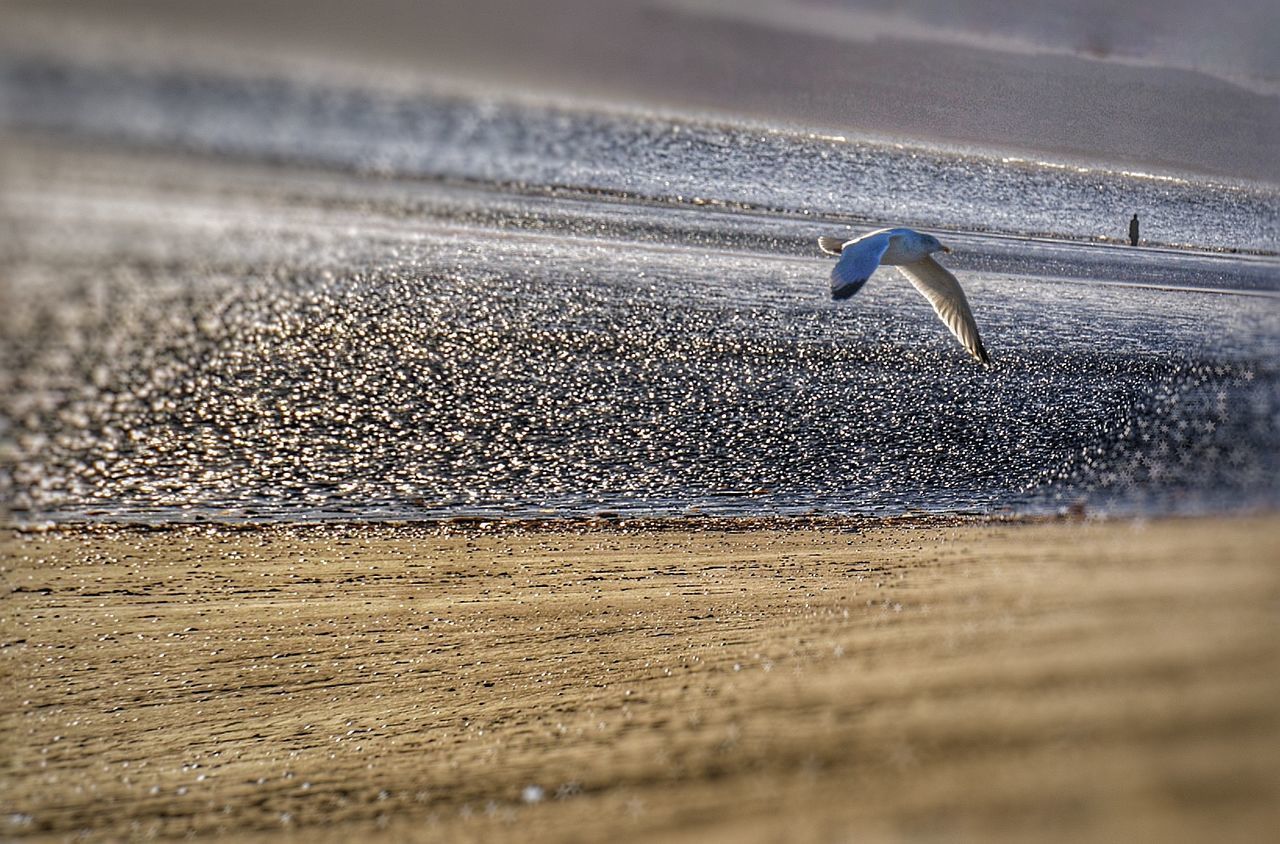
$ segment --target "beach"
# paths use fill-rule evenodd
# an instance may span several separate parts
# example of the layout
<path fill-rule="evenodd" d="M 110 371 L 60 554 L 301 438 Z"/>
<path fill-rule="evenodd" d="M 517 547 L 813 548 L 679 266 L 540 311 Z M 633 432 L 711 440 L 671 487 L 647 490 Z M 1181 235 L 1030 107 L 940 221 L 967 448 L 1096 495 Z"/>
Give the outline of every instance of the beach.
<path fill-rule="evenodd" d="M 1002 840 L 1037 839 L 1260 840 L 1276 827 L 1280 754 L 1280 519 L 1246 517 L 1093 521 L 936 518 L 670 521 L 470 522 L 409 526 L 78 528 L 4 534 L 3 722 L 5 837 L 273 836 L 285 831 L 323 842 L 381 833 L 397 840 Z"/>
<path fill-rule="evenodd" d="M 1211 10 L 1189 0 L 1146 6 L 1028 4 L 1015 15 L 985 3 L 668 0 L 624 2 L 311 3 L 13 0 L 0 27 L 0 840 L 883 841 L 1265 840 L 1280 814 L 1280 185 L 1276 181 L 1279 15 L 1262 0 Z M 903 226 L 936 238 L 991 360 L 974 362 L 909 275 L 881 265 L 856 298 L 832 299 L 833 258 L 817 244 Z"/>

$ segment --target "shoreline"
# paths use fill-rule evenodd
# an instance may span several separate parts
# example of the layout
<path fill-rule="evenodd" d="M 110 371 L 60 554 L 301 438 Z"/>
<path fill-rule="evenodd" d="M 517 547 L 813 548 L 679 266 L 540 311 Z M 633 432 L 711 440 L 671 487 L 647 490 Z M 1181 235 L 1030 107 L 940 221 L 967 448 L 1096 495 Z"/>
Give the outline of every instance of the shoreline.
<path fill-rule="evenodd" d="M 394 527 L 121 530 L 117 528 L 0 534 L 5 581 L 0 658 L 12 682 L 0 694 L 0 732 L 13 753 L 0 771 L 7 837 L 32 838 L 228 835 L 256 840 L 303 834 L 322 842 L 373 834 L 396 840 L 773 840 L 956 838 L 1002 840 L 1140 837 L 1247 840 L 1275 827 L 1280 740 L 1280 514 L 1253 516 L 1067 522 L 908 521 L 741 529 L 653 527 L 490 532 L 473 524 L 446 534 Z"/>
<path fill-rule="evenodd" d="M 619 512 L 603 511 L 594 515 L 513 517 L 481 515 L 464 515 L 420 519 L 384 518 L 364 520 L 349 518 L 306 520 L 273 519 L 260 521 L 241 520 L 223 521 L 213 520 L 154 522 L 126 520 L 112 521 L 45 521 L 0 523 L 0 531 L 23 535 L 54 533 L 87 534 L 113 531 L 147 533 L 212 529 L 229 532 L 286 530 L 291 531 L 343 532 L 355 530 L 375 532 L 436 535 L 467 531 L 530 534 L 587 529 L 624 532 L 689 531 L 712 530 L 730 532 L 761 530 L 864 528 L 878 526 L 957 526 L 967 524 L 1002 523 L 1016 524 L 1083 520 L 1066 513 L 1042 515 L 1014 514 L 955 514 L 911 513 L 895 515 L 833 515 L 727 516 L 691 514 L 664 516 L 631 516 Z M 1171 516 L 1167 518 L 1198 518 Z"/>
<path fill-rule="evenodd" d="M 89 520 L 0 521 L 0 537 L 57 536 L 63 538 L 194 533 L 205 534 L 212 532 L 234 535 L 259 532 L 321 538 L 344 536 L 408 539 L 453 536 L 535 536 L 551 534 L 615 533 L 623 536 L 659 533 L 725 533 L 817 531 L 858 532 L 879 529 L 930 529 L 994 526 L 1101 525 L 1280 519 L 1280 510 L 1262 507 L 1195 513 L 1093 513 L 1078 505 L 1044 513 L 936 513 L 921 511 L 893 514 L 718 515 L 707 514 L 635 515 L 611 511 L 580 515 L 513 516 L 461 515 L 415 519 L 386 517 L 365 520 L 353 518 L 230 520 L 205 518 L 187 521 Z"/>

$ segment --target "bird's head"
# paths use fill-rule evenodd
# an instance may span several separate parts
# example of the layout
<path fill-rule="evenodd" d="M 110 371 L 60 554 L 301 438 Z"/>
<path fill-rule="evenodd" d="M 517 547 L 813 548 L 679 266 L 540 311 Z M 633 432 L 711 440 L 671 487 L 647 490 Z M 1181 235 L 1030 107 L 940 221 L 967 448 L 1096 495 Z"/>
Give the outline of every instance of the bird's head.
<path fill-rule="evenodd" d="M 931 235 L 922 235 L 922 241 L 923 245 L 927 252 L 931 253 L 940 251 L 949 255 L 952 250 L 948 247 L 944 245 L 935 237 Z"/>

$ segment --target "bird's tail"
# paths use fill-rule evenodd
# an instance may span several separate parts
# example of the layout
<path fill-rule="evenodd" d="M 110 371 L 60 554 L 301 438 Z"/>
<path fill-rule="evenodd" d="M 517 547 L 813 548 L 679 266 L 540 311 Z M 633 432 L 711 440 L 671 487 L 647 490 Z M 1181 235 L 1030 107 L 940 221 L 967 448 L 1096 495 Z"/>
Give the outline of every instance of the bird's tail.
<path fill-rule="evenodd" d="M 839 238 L 826 236 L 822 236 L 818 238 L 819 247 L 822 251 L 829 254 L 838 255 L 842 254 L 843 246 L 845 241 Z"/>

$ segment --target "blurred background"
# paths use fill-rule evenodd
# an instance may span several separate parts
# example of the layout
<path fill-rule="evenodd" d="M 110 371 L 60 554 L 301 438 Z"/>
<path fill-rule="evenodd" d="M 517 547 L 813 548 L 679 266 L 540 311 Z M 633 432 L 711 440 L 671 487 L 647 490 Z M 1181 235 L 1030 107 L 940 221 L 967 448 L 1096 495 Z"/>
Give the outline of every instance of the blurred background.
<path fill-rule="evenodd" d="M 178 68 L 218 76 L 247 74 L 379 87 L 478 86 L 512 95 L 586 99 L 615 108 L 656 109 L 746 117 L 871 136 L 905 137 L 1253 179 L 1280 180 L 1275 141 L 1280 132 L 1280 7 L 1266 0 L 1214 4 L 1185 0 L 1129 3 L 973 0 L 742 0 L 681 0 L 409 2 L 405 0 L 192 3 L 157 0 L 6 0 L 1 31 L 0 96 L 9 124 L 31 120 L 19 90 L 35 62 L 137 71 Z"/>

